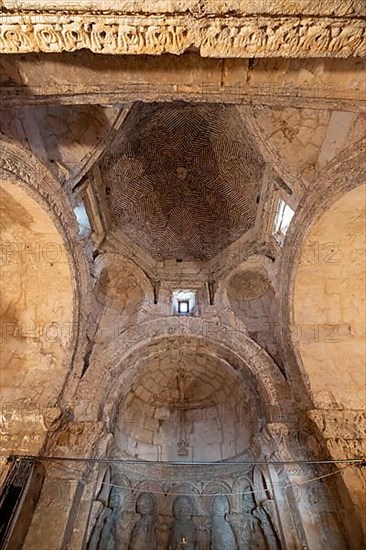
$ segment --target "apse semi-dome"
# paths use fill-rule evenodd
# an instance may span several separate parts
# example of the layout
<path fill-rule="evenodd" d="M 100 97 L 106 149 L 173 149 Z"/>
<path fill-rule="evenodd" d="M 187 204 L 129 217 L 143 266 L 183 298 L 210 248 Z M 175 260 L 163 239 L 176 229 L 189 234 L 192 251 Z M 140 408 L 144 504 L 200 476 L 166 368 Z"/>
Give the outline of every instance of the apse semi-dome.
<path fill-rule="evenodd" d="M 126 386 L 128 393 L 122 397 L 116 416 L 114 430 L 116 450 L 115 456 L 127 455 L 145 460 L 169 460 L 218 461 L 236 456 L 250 449 L 251 439 L 256 430 L 260 421 L 252 389 L 226 361 L 214 354 L 192 348 L 187 342 L 176 350 L 161 350 L 147 356 L 134 367 L 134 371 L 139 368 L 132 384 Z"/>

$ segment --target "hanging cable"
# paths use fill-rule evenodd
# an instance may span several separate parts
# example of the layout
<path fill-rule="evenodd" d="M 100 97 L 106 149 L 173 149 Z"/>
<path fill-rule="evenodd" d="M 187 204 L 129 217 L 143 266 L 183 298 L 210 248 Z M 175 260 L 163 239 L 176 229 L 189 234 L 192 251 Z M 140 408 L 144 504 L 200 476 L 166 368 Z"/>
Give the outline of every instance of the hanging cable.
<path fill-rule="evenodd" d="M 7 458 L 10 460 L 33 460 L 42 461 L 73 462 L 101 463 L 110 464 L 115 464 L 140 465 L 147 466 L 152 465 L 175 466 L 226 466 L 231 465 L 235 466 L 246 465 L 296 465 L 345 464 L 356 465 L 366 467 L 366 459 L 347 459 L 301 460 L 295 460 L 249 461 L 225 461 L 221 462 L 207 461 L 198 461 L 194 462 L 182 461 L 147 461 L 135 459 L 92 458 L 90 457 L 70 457 L 19 455 L 12 455 Z"/>
<path fill-rule="evenodd" d="M 315 460 L 269 461 L 245 461 L 211 462 L 175 462 L 151 461 L 98 458 L 35 456 L 25 455 L 13 455 L 8 459 L 18 461 L 23 460 L 47 462 L 54 462 L 58 468 L 68 471 L 68 469 L 62 467 L 58 462 L 80 462 L 96 464 L 126 464 L 146 466 L 153 465 L 176 466 L 222 466 L 233 465 L 237 466 L 244 465 L 248 466 L 261 465 L 320 465 L 343 464 L 343 466 L 332 472 L 309 479 L 292 483 L 288 483 L 277 487 L 286 490 L 291 487 L 297 487 L 329 477 L 340 473 L 344 470 L 351 467 L 366 467 L 366 459 L 360 459 Z M 252 494 L 262 493 L 262 490 L 253 490 L 249 491 L 245 491 L 225 493 L 218 493 L 225 496 Z M 111 483 L 101 482 L 104 486 L 126 489 L 127 487 Z M 173 491 L 175 496 L 192 496 L 192 493 L 182 493 Z M 213 493 L 194 494 L 200 497 L 213 496 Z M 167 495 L 167 492 L 161 491 L 154 491 L 154 494 Z"/>
<path fill-rule="evenodd" d="M 155 495 L 162 495 L 167 496 L 168 493 L 177 496 L 184 496 L 207 497 L 211 497 L 218 494 L 225 496 L 231 496 L 236 495 L 240 496 L 248 494 L 263 494 L 263 489 L 259 490 L 245 491 L 225 493 L 224 492 L 214 493 L 203 493 L 205 492 L 199 494 L 195 493 L 182 493 L 174 491 L 174 487 L 169 490 L 168 492 L 152 490 Z M 308 483 L 318 481 L 324 478 L 329 477 L 341 473 L 343 470 L 352 466 L 353 465 L 349 464 L 333 472 L 320 476 L 306 480 L 294 483 L 290 483 L 283 485 L 277 485 L 278 488 L 286 490 L 290 487 L 298 487 Z M 127 489 L 127 487 L 111 483 L 103 482 L 101 484 L 105 486 L 118 488 L 121 489 Z"/>

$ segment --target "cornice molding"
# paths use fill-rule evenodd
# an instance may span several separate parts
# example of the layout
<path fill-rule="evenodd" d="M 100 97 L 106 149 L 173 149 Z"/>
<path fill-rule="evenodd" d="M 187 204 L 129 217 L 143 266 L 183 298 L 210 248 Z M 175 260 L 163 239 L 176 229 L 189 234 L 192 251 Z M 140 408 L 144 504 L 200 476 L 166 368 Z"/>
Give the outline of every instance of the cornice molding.
<path fill-rule="evenodd" d="M 364 0 L 322 0 L 322 2 L 314 2 L 314 0 L 302 0 L 300 13 L 298 0 L 257 0 L 253 1 L 243 0 L 206 0 L 202 2 L 198 0 L 141 0 L 80 0 L 66 3 L 62 0 L 52 0 L 43 3 L 38 0 L 0 0 L 0 8 L 6 13 L 43 13 L 47 12 L 56 13 L 87 13 L 108 15 L 113 14 L 144 14 L 148 15 L 189 14 L 197 18 L 202 18 L 210 16 L 230 16 L 235 17 L 266 14 L 273 15 L 291 15 L 344 17 L 365 16 Z"/>
<path fill-rule="evenodd" d="M 309 15 L 299 15 L 290 10 L 282 9 L 280 15 L 268 14 L 268 10 L 249 15 L 247 10 L 235 10 L 235 16 L 218 8 L 216 13 L 211 12 L 199 13 L 188 2 L 186 11 L 158 13 L 156 7 L 154 13 L 133 13 L 122 6 L 113 12 L 112 7 L 104 9 L 78 7 L 77 11 L 66 12 L 63 8 L 34 9 L 30 3 L 29 8 L 5 7 L 0 8 L 0 53 L 21 53 L 40 52 L 53 53 L 86 49 L 102 54 L 145 55 L 159 55 L 167 53 L 179 55 L 189 50 L 198 50 L 202 57 L 227 58 L 274 57 L 304 58 L 315 57 L 347 58 L 352 57 L 366 57 L 366 25 L 360 9 L 352 10 L 342 16 L 328 14 L 329 9 L 322 13 L 317 10 Z"/>

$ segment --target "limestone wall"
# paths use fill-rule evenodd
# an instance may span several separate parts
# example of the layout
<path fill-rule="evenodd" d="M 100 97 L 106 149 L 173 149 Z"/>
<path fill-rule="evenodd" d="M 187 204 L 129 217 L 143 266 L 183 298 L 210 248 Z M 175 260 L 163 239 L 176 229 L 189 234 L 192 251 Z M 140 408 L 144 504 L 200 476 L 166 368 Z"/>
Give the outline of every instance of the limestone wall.
<path fill-rule="evenodd" d="M 364 375 L 365 353 L 364 345 L 365 323 L 365 275 L 364 271 L 365 259 L 365 237 L 363 231 L 365 224 L 365 209 L 364 205 L 365 187 L 361 186 L 345 195 L 334 204 L 310 230 L 296 272 L 294 303 L 294 318 L 302 333 L 297 344 L 308 379 L 314 403 L 321 408 L 350 409 L 361 409 L 364 405 Z"/>

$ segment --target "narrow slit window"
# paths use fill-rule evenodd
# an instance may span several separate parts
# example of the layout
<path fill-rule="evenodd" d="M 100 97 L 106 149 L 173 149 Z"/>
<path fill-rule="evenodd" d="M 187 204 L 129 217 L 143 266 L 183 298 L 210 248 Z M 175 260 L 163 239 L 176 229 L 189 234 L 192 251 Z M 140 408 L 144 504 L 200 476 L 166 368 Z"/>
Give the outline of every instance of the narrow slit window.
<path fill-rule="evenodd" d="M 83 238 L 89 236 L 91 232 L 91 226 L 84 202 L 85 201 L 80 201 L 74 209 L 74 213 L 76 217 L 78 224 L 78 228 L 79 228 L 78 232 L 79 236 Z"/>
<path fill-rule="evenodd" d="M 283 199 L 279 199 L 278 204 L 277 211 L 274 223 L 273 234 L 278 243 L 282 245 L 292 219 L 294 215 L 294 211 Z"/>

